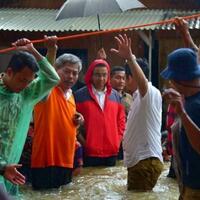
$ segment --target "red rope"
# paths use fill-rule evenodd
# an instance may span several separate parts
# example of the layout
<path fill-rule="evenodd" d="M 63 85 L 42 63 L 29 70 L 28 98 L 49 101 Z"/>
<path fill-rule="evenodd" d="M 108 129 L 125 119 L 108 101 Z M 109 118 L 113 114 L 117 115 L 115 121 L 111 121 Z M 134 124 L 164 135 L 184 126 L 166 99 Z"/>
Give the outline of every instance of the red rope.
<path fill-rule="evenodd" d="M 58 37 L 58 40 L 67 40 L 72 39 L 85 37 L 90 36 L 99 35 L 109 33 L 119 32 L 125 30 L 133 29 L 138 28 L 149 26 L 165 24 L 173 23 L 175 19 L 176 18 L 172 18 L 172 19 L 160 21 L 159 22 L 155 22 L 144 24 L 137 25 L 124 27 L 115 29 L 100 31 L 85 33 L 77 34 L 68 36 Z M 200 17 L 200 14 L 197 14 L 193 15 L 181 17 L 180 18 L 187 20 L 194 18 Z M 12 47 L 8 48 L 0 50 L 0 53 L 5 53 L 11 51 L 16 50 L 16 47 Z M 34 40 L 30 41 L 34 44 L 35 43 L 41 43 L 45 41 L 45 39 L 40 39 L 36 40 Z"/>

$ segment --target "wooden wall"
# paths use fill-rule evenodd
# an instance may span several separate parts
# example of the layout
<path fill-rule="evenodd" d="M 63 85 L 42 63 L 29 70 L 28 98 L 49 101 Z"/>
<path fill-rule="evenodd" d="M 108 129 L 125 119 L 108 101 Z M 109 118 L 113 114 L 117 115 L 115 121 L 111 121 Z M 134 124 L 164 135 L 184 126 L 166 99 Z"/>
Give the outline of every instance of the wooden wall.
<path fill-rule="evenodd" d="M 167 64 L 167 55 L 175 49 L 183 47 L 183 42 L 179 35 L 174 31 L 161 31 L 157 33 L 157 38 L 159 42 L 159 56 L 158 60 L 159 64 L 158 68 L 159 70 L 158 76 L 159 76 L 159 84 L 162 89 L 164 83 L 163 79 L 159 75 L 163 68 L 164 69 Z M 59 41 L 59 48 L 66 49 L 87 49 L 88 53 L 88 64 L 92 62 L 96 58 L 97 50 L 101 48 L 100 41 L 100 36 L 90 36 L 90 37 L 75 39 Z M 32 40 L 38 39 L 42 39 L 44 34 L 50 35 L 54 35 L 55 33 L 30 32 L 14 32 L 0 31 L 0 49 L 2 49 L 10 46 L 11 43 L 19 38 L 26 37 Z M 124 60 L 113 54 L 109 51 L 112 47 L 117 48 L 114 38 L 117 34 L 107 34 L 102 36 L 103 47 L 107 53 L 108 59 L 107 59 L 111 66 L 118 65 L 124 65 Z M 132 31 L 128 31 L 127 33 L 132 39 L 132 45 L 133 53 L 138 57 L 144 57 L 144 46 L 142 41 L 139 37 L 136 32 Z M 192 37 L 198 46 L 200 43 L 200 37 L 199 30 L 192 30 L 191 33 Z M 10 53 L 3 56 L 3 60 L 0 54 L 1 65 L 0 66 L 1 70 L 6 65 L 7 61 L 10 57 Z M 70 35 L 73 33 L 57 33 L 58 36 L 63 36 Z M 40 48 L 45 46 L 42 44 L 37 44 L 36 47 Z M 85 72 L 87 67 L 85 66 Z"/>
<path fill-rule="evenodd" d="M 59 41 L 58 46 L 59 44 L 59 48 L 66 49 L 87 49 L 88 53 L 88 63 L 91 63 L 96 57 L 98 49 L 102 47 L 100 43 L 100 36 L 89 36 L 91 37 L 86 37 L 77 39 L 65 40 Z M 72 35 L 72 33 L 54 33 L 32 32 L 18 32 L 0 31 L 0 49 L 10 47 L 10 44 L 15 41 L 19 38 L 21 38 L 25 37 L 31 40 L 39 39 L 43 39 L 44 34 L 49 35 L 54 35 L 61 36 Z M 111 66 L 118 65 L 123 65 L 125 61 L 112 53 L 110 51 L 111 48 L 117 48 L 116 42 L 114 38 L 117 34 L 117 33 L 113 34 L 107 34 L 102 36 L 102 40 L 103 46 L 107 54 L 107 59 Z M 133 44 L 132 44 L 134 52 L 138 57 L 143 57 L 144 55 L 143 43 L 135 31 L 127 31 L 128 36 L 132 38 Z M 41 44 L 35 44 L 35 46 L 39 48 L 44 47 L 44 45 L 40 43 Z M 0 67 L 2 68 L 2 64 Z"/>

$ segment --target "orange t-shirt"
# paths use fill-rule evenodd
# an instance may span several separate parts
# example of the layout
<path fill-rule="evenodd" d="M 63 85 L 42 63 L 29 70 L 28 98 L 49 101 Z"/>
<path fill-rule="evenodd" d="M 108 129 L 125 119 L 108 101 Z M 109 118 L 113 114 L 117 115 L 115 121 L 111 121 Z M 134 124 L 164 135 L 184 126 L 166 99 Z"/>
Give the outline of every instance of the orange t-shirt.
<path fill-rule="evenodd" d="M 73 95 L 67 100 L 66 99 L 63 92 L 56 86 L 51 92 L 47 100 L 39 103 L 35 106 L 34 113 L 34 136 L 33 141 L 31 163 L 31 167 L 36 168 L 46 167 L 51 166 L 57 166 L 62 167 L 73 168 L 73 163 L 75 148 L 76 132 L 76 128 L 73 123 L 72 119 L 76 111 L 75 101 Z"/>

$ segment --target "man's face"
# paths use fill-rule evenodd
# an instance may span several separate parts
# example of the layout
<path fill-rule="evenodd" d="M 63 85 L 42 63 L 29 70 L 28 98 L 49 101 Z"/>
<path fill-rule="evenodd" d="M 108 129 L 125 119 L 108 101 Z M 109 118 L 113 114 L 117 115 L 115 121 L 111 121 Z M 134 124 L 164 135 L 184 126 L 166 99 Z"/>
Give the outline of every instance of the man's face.
<path fill-rule="evenodd" d="M 78 64 L 65 63 L 63 67 L 57 70 L 57 72 L 60 78 L 60 82 L 59 85 L 63 90 L 67 90 L 71 88 L 76 82 L 78 80 L 79 66 Z"/>
<path fill-rule="evenodd" d="M 113 88 L 119 92 L 122 92 L 124 90 L 125 84 L 126 75 L 125 77 L 125 71 L 118 71 L 114 72 L 114 73 L 111 78 L 111 84 Z"/>
<path fill-rule="evenodd" d="M 169 82 L 168 87 L 171 88 L 172 88 L 178 91 L 181 89 L 179 87 L 181 86 L 177 84 L 176 81 L 172 80 L 169 80 L 168 84 Z"/>
<path fill-rule="evenodd" d="M 125 91 L 130 94 L 133 94 L 137 89 L 137 84 L 135 80 L 134 78 L 133 80 L 133 77 L 129 75 L 127 76 L 126 77 Z"/>
<path fill-rule="evenodd" d="M 35 72 L 34 72 L 30 69 L 28 67 L 24 67 L 21 71 L 17 72 L 12 72 L 14 71 L 10 68 L 7 69 L 7 82 L 6 84 L 10 90 L 16 93 L 18 93 L 24 89 L 34 80 L 35 76 Z"/>
<path fill-rule="evenodd" d="M 108 79 L 108 71 L 105 65 L 105 67 L 103 66 L 99 66 L 101 67 L 95 67 L 92 75 L 92 83 L 95 88 L 96 89 L 101 91 L 104 90 L 106 84 Z"/>

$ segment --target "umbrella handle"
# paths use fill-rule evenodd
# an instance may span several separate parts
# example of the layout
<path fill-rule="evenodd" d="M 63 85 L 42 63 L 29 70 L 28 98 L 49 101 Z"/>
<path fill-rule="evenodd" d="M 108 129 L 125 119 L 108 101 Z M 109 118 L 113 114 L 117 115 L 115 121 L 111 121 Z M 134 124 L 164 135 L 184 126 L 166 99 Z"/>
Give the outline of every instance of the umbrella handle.
<path fill-rule="evenodd" d="M 98 26 L 99 31 L 103 31 L 101 29 L 100 17 L 99 14 L 97 14 L 97 18 Z M 99 40 L 100 48 L 103 48 L 103 40 L 102 35 L 99 35 Z"/>
<path fill-rule="evenodd" d="M 99 31 L 101 31 L 101 29 L 100 18 L 99 14 L 97 14 L 97 18 L 98 26 Z"/>

